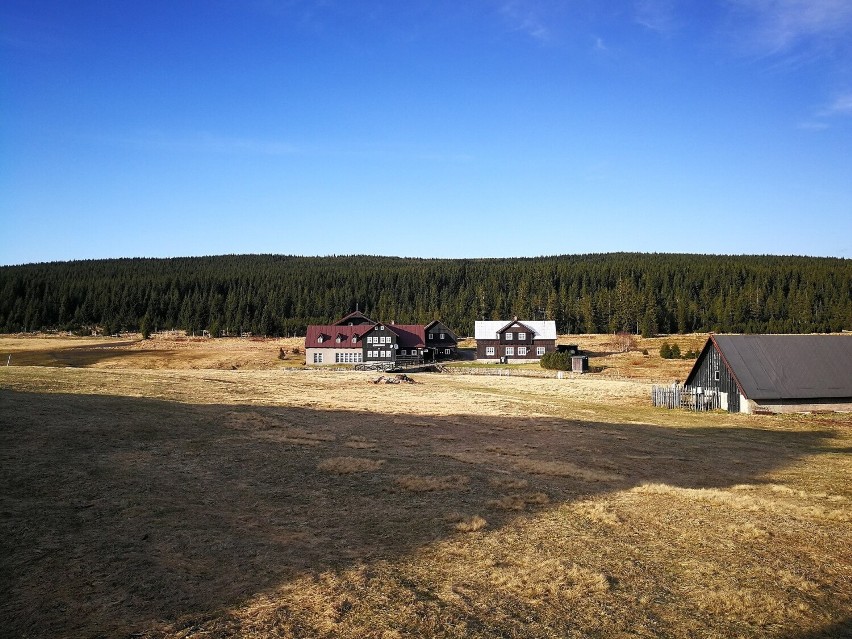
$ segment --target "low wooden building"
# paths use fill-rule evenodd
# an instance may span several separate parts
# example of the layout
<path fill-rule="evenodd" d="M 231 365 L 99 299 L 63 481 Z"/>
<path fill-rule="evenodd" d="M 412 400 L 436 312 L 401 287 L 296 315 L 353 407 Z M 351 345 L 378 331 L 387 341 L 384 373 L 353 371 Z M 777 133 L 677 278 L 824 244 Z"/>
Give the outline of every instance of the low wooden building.
<path fill-rule="evenodd" d="M 711 393 L 718 394 L 720 407 L 731 412 L 750 413 L 756 411 L 783 413 L 821 410 L 852 411 L 852 336 L 840 335 L 711 335 L 701 352 L 685 382 L 685 386 L 698 389 L 705 394 Z"/>
<path fill-rule="evenodd" d="M 555 322 L 551 320 L 539 321 L 520 320 L 516 318 L 510 321 L 475 321 L 475 336 L 477 347 L 477 359 L 489 362 L 498 362 L 519 363 L 539 360 L 544 354 L 555 351 L 557 338 Z"/>

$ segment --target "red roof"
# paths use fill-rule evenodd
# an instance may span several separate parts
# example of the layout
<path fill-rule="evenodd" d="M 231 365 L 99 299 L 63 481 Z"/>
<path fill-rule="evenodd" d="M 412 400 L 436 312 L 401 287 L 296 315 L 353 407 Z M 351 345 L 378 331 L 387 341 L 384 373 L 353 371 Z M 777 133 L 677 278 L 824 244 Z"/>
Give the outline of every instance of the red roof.
<path fill-rule="evenodd" d="M 308 325 L 305 340 L 305 348 L 362 348 L 361 336 L 371 329 L 372 325 L 363 324 L 363 325 L 344 326 L 330 325 Z M 356 336 L 356 341 L 352 342 L 352 336 Z M 322 336 L 322 342 L 318 341 L 320 336 Z M 337 341 L 340 336 L 341 342 Z"/>
<path fill-rule="evenodd" d="M 411 325 L 391 324 L 385 326 L 397 334 L 400 348 L 421 348 L 425 347 L 425 331 L 423 325 Z"/>

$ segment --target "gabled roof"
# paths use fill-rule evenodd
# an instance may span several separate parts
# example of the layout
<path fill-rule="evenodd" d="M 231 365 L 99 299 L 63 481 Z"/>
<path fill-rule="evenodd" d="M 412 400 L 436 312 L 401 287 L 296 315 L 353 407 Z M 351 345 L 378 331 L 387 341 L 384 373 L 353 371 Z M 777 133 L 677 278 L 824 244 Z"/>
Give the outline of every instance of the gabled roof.
<path fill-rule="evenodd" d="M 425 347 L 425 333 L 423 325 L 382 324 L 378 324 L 369 328 L 365 333 L 374 331 L 378 331 L 380 326 L 384 326 L 386 330 L 394 333 L 397 337 L 397 342 L 401 348 L 420 348 Z"/>
<path fill-rule="evenodd" d="M 372 328 L 372 325 L 356 325 L 350 326 L 328 325 L 308 325 L 304 344 L 306 348 L 361 348 L 361 337 Z M 338 334 L 344 339 L 340 342 L 336 341 Z M 356 343 L 351 341 L 352 335 L 356 336 Z M 323 341 L 319 343 L 318 339 L 322 335 Z"/>
<path fill-rule="evenodd" d="M 802 399 L 852 397 L 852 336 L 838 335 L 711 335 L 702 354 L 686 381 L 689 385 L 706 350 L 712 347 L 718 348 L 724 362 L 747 398 L 755 400 L 780 399 Z"/>
<path fill-rule="evenodd" d="M 401 348 L 421 348 L 425 347 L 425 331 L 423 325 L 407 325 L 393 324 L 388 326 L 398 337 L 398 342 Z"/>
<path fill-rule="evenodd" d="M 424 328 L 424 333 L 428 332 L 431 328 L 437 324 L 441 324 L 445 328 L 445 332 L 450 334 L 454 340 L 458 341 L 458 336 L 442 322 L 439 320 L 434 320 L 428 324 Z"/>
<path fill-rule="evenodd" d="M 507 321 L 505 320 L 499 320 L 495 321 L 475 321 L 475 339 L 497 339 L 500 331 L 517 322 L 528 328 L 534 335 L 534 339 L 557 339 L 555 321 L 551 320 L 538 321 L 518 320 Z"/>
<path fill-rule="evenodd" d="M 345 326 L 351 323 L 356 325 L 359 324 L 369 324 L 374 325 L 378 323 L 369 318 L 359 311 L 355 311 L 350 313 L 333 324 L 336 326 Z"/>

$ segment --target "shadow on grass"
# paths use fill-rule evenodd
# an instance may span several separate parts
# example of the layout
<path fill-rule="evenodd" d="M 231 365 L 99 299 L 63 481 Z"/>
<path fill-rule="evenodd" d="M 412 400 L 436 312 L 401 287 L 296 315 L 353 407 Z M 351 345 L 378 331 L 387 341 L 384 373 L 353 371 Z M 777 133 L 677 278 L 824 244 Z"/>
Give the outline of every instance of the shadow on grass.
<path fill-rule="evenodd" d="M 455 534 L 451 514 L 485 516 L 490 528 L 501 527 L 519 514 L 492 506 L 506 492 L 507 481 L 526 481 L 528 491 L 544 492 L 555 505 L 652 481 L 698 489 L 756 482 L 764 474 L 821 451 L 830 433 L 777 431 L 728 427 L 677 429 L 539 418 L 402 415 L 229 405 L 195 405 L 122 397 L 0 392 L 0 586 L 0 622 L 8 636 L 118 636 L 176 620 L 200 620 L 296 576 L 404 555 L 423 545 Z M 467 478 L 448 482 L 454 489 L 423 492 L 407 490 L 418 481 L 397 482 L 402 476 Z M 374 460 L 373 470 L 338 475 L 334 459 L 347 457 Z"/>

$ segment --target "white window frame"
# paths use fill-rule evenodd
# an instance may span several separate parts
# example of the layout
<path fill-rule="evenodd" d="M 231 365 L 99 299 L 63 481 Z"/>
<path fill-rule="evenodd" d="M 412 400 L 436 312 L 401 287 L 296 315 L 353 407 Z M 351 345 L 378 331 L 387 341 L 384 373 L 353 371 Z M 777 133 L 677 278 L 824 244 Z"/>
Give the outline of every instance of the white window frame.
<path fill-rule="evenodd" d="M 518 340 L 521 341 L 525 341 L 526 339 L 526 335 L 528 335 L 524 332 L 519 332 L 518 335 Z"/>
<path fill-rule="evenodd" d="M 537 347 L 536 348 L 536 355 L 540 357 L 544 355 L 547 349 L 543 346 L 539 346 Z"/>
<path fill-rule="evenodd" d="M 518 356 L 526 356 L 527 354 L 527 347 L 518 347 L 518 348 L 517 352 Z"/>
<path fill-rule="evenodd" d="M 512 346 L 507 346 L 505 349 L 505 354 L 508 358 L 509 356 L 514 357 L 515 351 L 514 347 Z"/>
<path fill-rule="evenodd" d="M 440 333 L 440 339 L 443 340 L 445 339 L 445 333 Z"/>
<path fill-rule="evenodd" d="M 313 355 L 313 363 L 316 364 L 320 364 L 324 363 L 323 358 L 323 353 L 319 353 L 315 352 Z"/>
<path fill-rule="evenodd" d="M 485 355 L 488 356 L 494 356 L 495 354 L 495 347 L 493 346 L 486 346 L 485 349 Z"/>
<path fill-rule="evenodd" d="M 508 341 L 512 341 L 513 339 L 513 334 L 512 332 L 508 332 L 504 334 L 505 336 L 505 340 Z"/>

